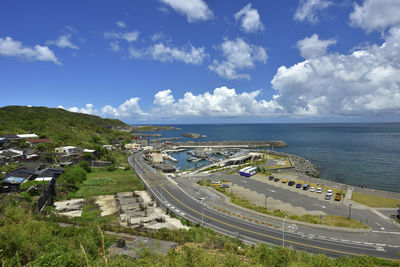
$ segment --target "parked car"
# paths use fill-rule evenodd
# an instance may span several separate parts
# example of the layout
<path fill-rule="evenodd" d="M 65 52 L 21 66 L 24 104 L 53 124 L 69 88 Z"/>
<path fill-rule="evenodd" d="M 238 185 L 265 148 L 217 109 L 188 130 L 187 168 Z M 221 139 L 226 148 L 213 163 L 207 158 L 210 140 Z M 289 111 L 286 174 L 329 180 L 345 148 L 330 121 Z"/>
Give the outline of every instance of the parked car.
<path fill-rule="evenodd" d="M 308 190 L 310 186 L 309 184 L 304 184 L 303 186 L 303 190 Z"/>
<path fill-rule="evenodd" d="M 282 179 L 282 183 L 287 183 L 289 181 L 286 179 Z"/>
<path fill-rule="evenodd" d="M 221 188 L 229 188 L 229 185 L 227 184 L 222 184 L 218 187 Z"/>
<path fill-rule="evenodd" d="M 329 190 L 331 189 L 327 190 L 327 195 L 328 193 L 331 197 L 333 194 L 333 190 Z"/>
<path fill-rule="evenodd" d="M 281 179 L 278 178 L 274 178 L 274 182 L 277 182 Z"/>
<path fill-rule="evenodd" d="M 331 198 L 331 196 L 328 192 L 325 196 L 325 200 L 330 200 Z"/>
<path fill-rule="evenodd" d="M 302 186 L 302 184 L 298 183 L 297 185 L 296 183 L 296 188 L 301 188 Z"/>
<path fill-rule="evenodd" d="M 213 186 L 221 186 L 221 184 L 219 183 L 214 183 Z"/>
<path fill-rule="evenodd" d="M 342 196 L 341 193 L 336 193 L 334 199 L 336 201 L 340 201 Z"/>
<path fill-rule="evenodd" d="M 274 180 L 274 176 L 269 176 L 269 180 Z"/>
<path fill-rule="evenodd" d="M 289 180 L 288 185 L 291 186 L 295 185 L 295 181 L 290 181 Z"/>
<path fill-rule="evenodd" d="M 323 189 L 319 187 L 316 189 L 317 194 L 318 192 L 320 195 L 323 191 Z"/>
<path fill-rule="evenodd" d="M 314 192 L 316 190 L 315 187 L 311 187 L 309 191 L 312 192 Z"/>

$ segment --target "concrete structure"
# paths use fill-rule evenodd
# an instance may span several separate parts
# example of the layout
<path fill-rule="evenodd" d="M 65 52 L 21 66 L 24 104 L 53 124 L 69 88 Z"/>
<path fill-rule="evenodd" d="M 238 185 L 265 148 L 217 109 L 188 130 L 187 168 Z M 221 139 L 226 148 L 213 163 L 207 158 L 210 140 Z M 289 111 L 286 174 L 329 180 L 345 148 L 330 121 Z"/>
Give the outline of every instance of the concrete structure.
<path fill-rule="evenodd" d="M 65 147 L 61 147 L 55 148 L 55 152 L 58 153 L 64 153 L 68 155 L 69 155 L 73 154 L 77 152 L 77 148 L 74 146 L 63 146 Z"/>
<path fill-rule="evenodd" d="M 130 144 L 125 144 L 124 147 L 126 149 L 136 150 L 140 150 L 141 148 L 141 144 L 135 143 L 128 143 Z"/>
<path fill-rule="evenodd" d="M 163 161 L 163 154 L 159 152 L 153 152 L 149 154 L 150 160 L 154 163 L 162 163 Z"/>

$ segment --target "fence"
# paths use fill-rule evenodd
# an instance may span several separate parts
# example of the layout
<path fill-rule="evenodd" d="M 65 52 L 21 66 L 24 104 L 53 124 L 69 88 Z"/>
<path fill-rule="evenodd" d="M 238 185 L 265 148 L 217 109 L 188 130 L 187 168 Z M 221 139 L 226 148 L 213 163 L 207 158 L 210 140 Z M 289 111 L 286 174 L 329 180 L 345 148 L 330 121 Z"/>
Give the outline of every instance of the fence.
<path fill-rule="evenodd" d="M 45 207 L 50 205 L 51 207 L 54 203 L 54 196 L 56 196 L 55 181 L 54 177 L 50 182 L 48 186 L 43 190 L 41 195 L 37 202 L 37 208 L 39 212 L 42 212 Z"/>

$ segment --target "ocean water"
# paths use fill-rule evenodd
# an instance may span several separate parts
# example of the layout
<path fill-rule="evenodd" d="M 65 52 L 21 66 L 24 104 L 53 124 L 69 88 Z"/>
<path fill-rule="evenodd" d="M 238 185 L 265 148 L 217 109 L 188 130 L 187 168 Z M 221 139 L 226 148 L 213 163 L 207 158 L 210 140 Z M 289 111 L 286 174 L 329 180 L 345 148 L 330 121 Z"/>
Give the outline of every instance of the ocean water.
<path fill-rule="evenodd" d="M 367 187 L 377 189 L 400 192 L 400 123 L 346 123 L 342 124 L 248 124 L 170 125 L 181 129 L 168 131 L 162 131 L 163 137 L 181 137 L 181 133 L 198 133 L 207 135 L 207 138 L 191 139 L 182 137 L 181 141 L 234 140 L 283 140 L 288 144 L 288 148 L 278 149 L 281 151 L 296 154 L 313 161 L 321 171 L 321 178 L 342 183 Z M 185 153 L 179 153 L 177 156 L 181 162 L 177 165 L 187 168 L 193 167 L 193 164 L 185 162 Z M 195 164 L 201 165 L 201 162 Z"/>

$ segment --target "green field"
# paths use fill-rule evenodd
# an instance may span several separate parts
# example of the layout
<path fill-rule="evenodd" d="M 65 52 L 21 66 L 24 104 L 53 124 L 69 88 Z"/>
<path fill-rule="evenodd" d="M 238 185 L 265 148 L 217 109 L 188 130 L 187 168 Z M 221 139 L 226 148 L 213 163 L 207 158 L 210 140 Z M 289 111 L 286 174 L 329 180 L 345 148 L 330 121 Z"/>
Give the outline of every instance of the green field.
<path fill-rule="evenodd" d="M 396 208 L 399 204 L 400 206 L 400 199 L 389 198 L 378 196 L 371 195 L 355 192 L 353 192 L 352 196 L 352 200 L 370 207 L 394 208 Z"/>
<path fill-rule="evenodd" d="M 108 195 L 113 194 L 118 192 L 122 192 L 138 190 L 143 190 L 144 188 L 139 178 L 138 179 L 132 170 L 121 170 L 119 169 L 112 172 L 109 172 L 102 169 L 100 170 L 93 169 L 93 172 L 87 174 L 87 179 L 81 184 L 79 189 L 77 192 L 69 194 L 68 197 L 73 198 L 84 198 L 92 196 L 101 195 Z"/>

